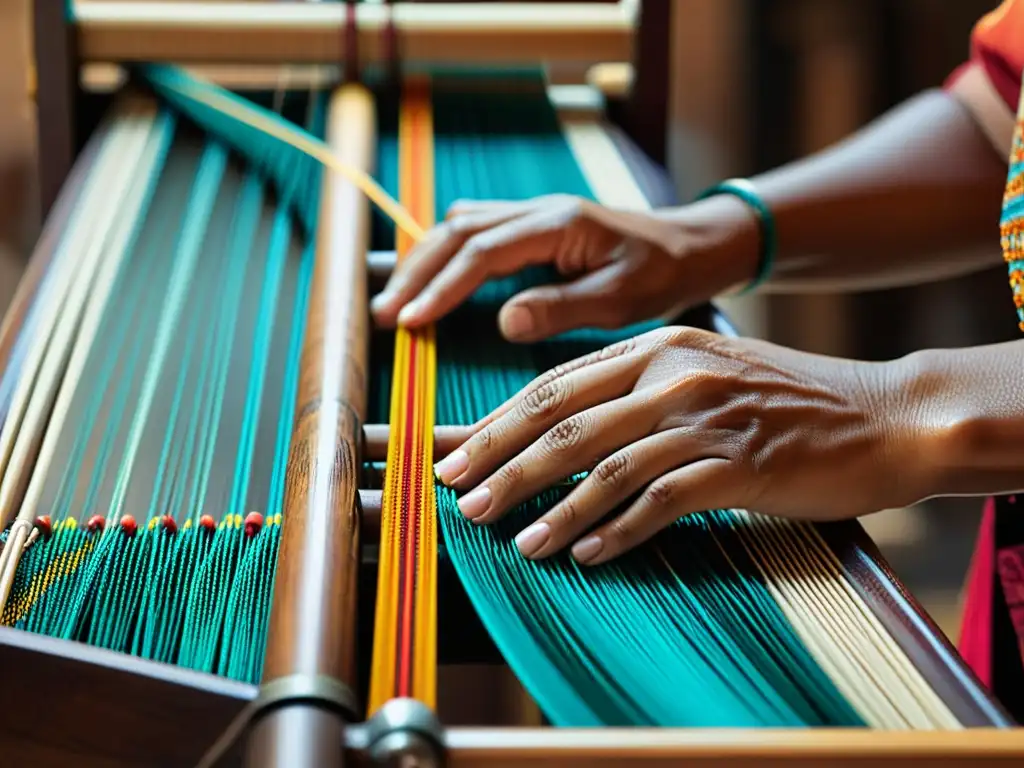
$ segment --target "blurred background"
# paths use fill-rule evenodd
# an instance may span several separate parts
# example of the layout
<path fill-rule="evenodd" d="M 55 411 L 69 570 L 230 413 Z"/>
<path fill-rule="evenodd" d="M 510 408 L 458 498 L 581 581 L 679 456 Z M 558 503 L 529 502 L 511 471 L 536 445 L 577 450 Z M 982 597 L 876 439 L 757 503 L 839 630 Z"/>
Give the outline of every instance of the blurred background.
<path fill-rule="evenodd" d="M 671 103 L 668 130 L 668 164 L 684 200 L 714 180 L 729 176 L 750 175 L 825 146 L 851 132 L 911 94 L 940 85 L 949 72 L 967 57 L 969 33 L 976 20 L 999 3 L 995 0 L 647 0 L 672 4 Z M 817 352 L 881 359 L 926 346 L 958 346 L 1012 338 L 1017 331 L 994 232 L 990 272 L 922 288 L 843 297 L 757 298 L 728 302 L 727 308 L 745 332 Z M 0 307 L 6 307 L 39 229 L 35 168 L 29 0 L 0 0 L 0 233 Z M 916 509 L 883 511 L 865 523 L 901 577 L 952 638 L 957 636 L 960 590 L 978 524 L 980 501 L 930 502 Z"/>

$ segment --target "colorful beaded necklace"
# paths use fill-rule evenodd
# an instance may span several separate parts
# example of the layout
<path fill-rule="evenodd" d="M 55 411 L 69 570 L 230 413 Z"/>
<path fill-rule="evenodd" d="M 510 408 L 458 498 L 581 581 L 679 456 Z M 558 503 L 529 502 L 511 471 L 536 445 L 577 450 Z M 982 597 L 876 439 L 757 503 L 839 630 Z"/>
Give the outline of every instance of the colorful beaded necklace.
<path fill-rule="evenodd" d="M 1008 178 L 1004 194 L 1000 227 L 1001 245 L 1009 276 L 1009 281 L 1018 317 L 1019 328 L 1024 332 L 1024 92 L 1019 104 L 1009 159 Z"/>

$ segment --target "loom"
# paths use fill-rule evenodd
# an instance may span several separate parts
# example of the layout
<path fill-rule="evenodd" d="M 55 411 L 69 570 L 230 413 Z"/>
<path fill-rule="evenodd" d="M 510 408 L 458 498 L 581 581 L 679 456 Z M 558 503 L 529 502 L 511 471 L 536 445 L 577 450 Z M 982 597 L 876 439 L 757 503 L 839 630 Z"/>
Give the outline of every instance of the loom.
<path fill-rule="evenodd" d="M 582 570 L 565 557 L 534 565 L 515 554 L 511 536 L 571 487 L 573 477 L 487 529 L 461 520 L 450 491 L 434 485 L 429 467 L 465 435 L 465 428 L 546 369 L 657 324 L 610 332 L 585 330 L 524 348 L 500 340 L 492 318 L 504 297 L 545 275 L 533 272 L 493 281 L 438 327 L 415 333 L 370 328 L 368 293 L 454 199 L 577 194 L 617 206 L 671 205 L 671 189 L 638 120 L 665 129 L 668 3 L 340 3 L 125 0 L 36 0 L 36 79 L 45 228 L 0 333 L 0 524 L 0 672 L 7 697 L 0 721 L 3 766 L 245 765 L 254 768 L 335 768 L 342 765 L 565 766 L 943 765 L 1020 764 L 1024 739 L 888 567 L 858 523 L 786 523 L 738 510 L 716 510 L 682 520 L 649 545 L 607 566 Z M 472 709 L 451 722 L 443 700 L 449 674 L 470 664 L 510 669 L 528 694 L 527 714 L 504 726 L 473 724 Z M 735 331 L 715 307 L 705 305 L 674 321 L 729 334 Z M 631 63 L 634 77 L 601 84 L 593 66 Z"/>

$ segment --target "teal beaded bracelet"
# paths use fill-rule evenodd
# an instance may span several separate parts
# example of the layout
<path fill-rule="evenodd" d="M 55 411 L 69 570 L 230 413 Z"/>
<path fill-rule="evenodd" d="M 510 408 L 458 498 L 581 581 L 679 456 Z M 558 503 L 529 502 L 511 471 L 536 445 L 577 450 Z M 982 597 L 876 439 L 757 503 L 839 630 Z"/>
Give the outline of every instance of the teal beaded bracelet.
<path fill-rule="evenodd" d="M 746 293 L 756 289 L 770 278 L 773 269 L 777 246 L 776 224 L 772 212 L 759 195 L 751 182 L 745 179 L 730 179 L 710 187 L 698 196 L 696 200 L 703 200 L 713 196 L 725 194 L 732 195 L 740 199 L 754 210 L 759 222 L 761 241 L 757 271 L 754 278 L 740 293 Z"/>

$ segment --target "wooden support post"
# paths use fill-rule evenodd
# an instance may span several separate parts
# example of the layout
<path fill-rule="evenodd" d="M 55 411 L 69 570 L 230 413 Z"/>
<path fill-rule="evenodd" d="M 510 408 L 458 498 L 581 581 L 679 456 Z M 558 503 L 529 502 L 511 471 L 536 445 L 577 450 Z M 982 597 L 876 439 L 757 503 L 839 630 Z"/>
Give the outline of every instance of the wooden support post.
<path fill-rule="evenodd" d="M 33 7 L 35 89 L 39 186 L 41 201 L 41 215 L 45 218 L 56 199 L 64 182 L 71 170 L 78 146 L 76 105 L 78 98 L 77 76 L 78 66 L 76 39 L 73 28 L 66 17 L 67 0 L 35 0 Z"/>
<path fill-rule="evenodd" d="M 642 0 L 633 59 L 633 74 L 630 95 L 616 121 L 655 164 L 664 165 L 666 160 L 667 134 L 669 115 L 669 75 L 672 4 L 667 0 Z"/>
<path fill-rule="evenodd" d="M 362 459 L 362 425 L 366 413 L 368 360 L 368 311 L 366 258 L 369 239 L 369 210 L 365 196 L 341 177 L 325 171 L 319 230 L 291 451 L 287 467 L 282 538 L 268 638 L 263 685 L 290 678 L 312 684 L 324 680 L 354 688 L 357 680 L 356 635 L 360 533 L 358 488 Z M 345 718 L 329 701 L 313 696 L 281 704 L 256 721 L 248 744 L 247 765 L 256 768 L 336 768 L 342 764 Z M 360 85 L 346 85 L 334 93 L 329 104 L 327 141 L 346 163 L 370 172 L 375 150 L 375 116 L 372 95 Z"/>

